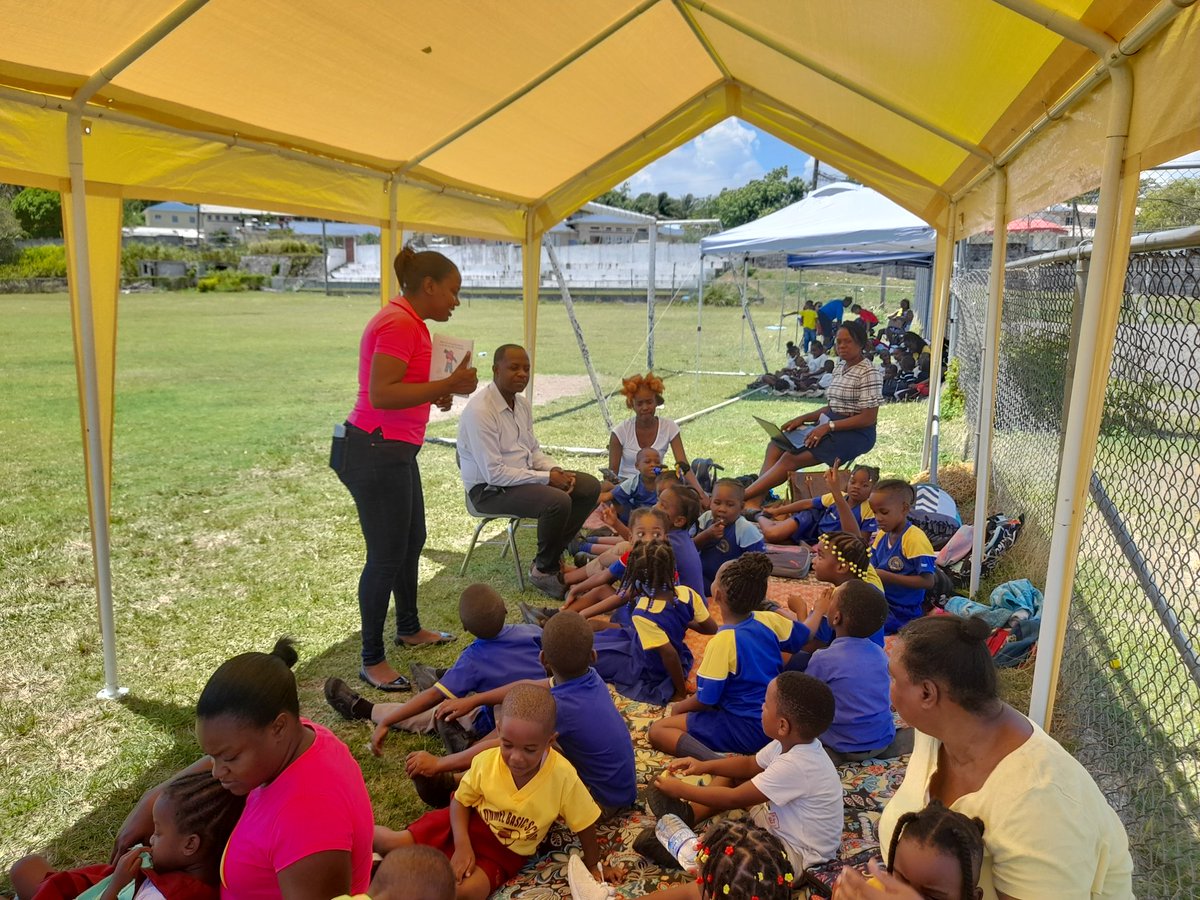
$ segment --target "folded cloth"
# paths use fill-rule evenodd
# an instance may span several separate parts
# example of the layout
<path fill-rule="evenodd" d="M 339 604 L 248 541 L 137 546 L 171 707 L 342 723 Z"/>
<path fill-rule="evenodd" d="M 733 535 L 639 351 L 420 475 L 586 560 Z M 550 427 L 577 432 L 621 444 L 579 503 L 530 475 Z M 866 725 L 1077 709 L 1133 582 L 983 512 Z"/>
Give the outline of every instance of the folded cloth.
<path fill-rule="evenodd" d="M 979 615 L 994 628 L 1002 627 L 1015 616 L 1020 619 L 1039 618 L 1044 599 L 1041 593 L 1027 578 L 1003 583 L 995 588 L 990 596 L 988 605 L 978 603 L 961 596 L 953 596 L 945 604 L 946 612 L 965 617 Z"/>

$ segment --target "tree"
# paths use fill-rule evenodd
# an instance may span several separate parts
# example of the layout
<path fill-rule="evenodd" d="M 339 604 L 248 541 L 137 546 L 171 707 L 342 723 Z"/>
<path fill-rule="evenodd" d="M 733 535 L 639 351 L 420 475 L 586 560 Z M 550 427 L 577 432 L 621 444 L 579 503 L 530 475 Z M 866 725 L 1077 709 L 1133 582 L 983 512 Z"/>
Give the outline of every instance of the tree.
<path fill-rule="evenodd" d="M 25 233 L 31 238 L 62 238 L 63 230 L 60 197 L 58 193 L 36 188 L 26 188 L 14 197 L 11 204 L 12 210 Z"/>
<path fill-rule="evenodd" d="M 11 202 L 0 193 L 0 263 L 5 263 L 13 261 L 17 255 L 16 242 L 25 236 L 11 208 Z"/>
<path fill-rule="evenodd" d="M 710 214 L 720 219 L 724 228 L 731 228 L 759 218 L 802 199 L 806 192 L 806 183 L 799 176 L 788 179 L 787 167 L 780 167 L 770 171 L 760 179 L 756 179 L 739 188 L 724 189 L 711 201 Z"/>
<path fill-rule="evenodd" d="M 1139 203 L 1139 212 L 1137 220 L 1137 230 L 1141 232 L 1157 231 L 1200 224 L 1200 178 L 1180 178 L 1168 184 L 1152 188 L 1143 195 Z"/>

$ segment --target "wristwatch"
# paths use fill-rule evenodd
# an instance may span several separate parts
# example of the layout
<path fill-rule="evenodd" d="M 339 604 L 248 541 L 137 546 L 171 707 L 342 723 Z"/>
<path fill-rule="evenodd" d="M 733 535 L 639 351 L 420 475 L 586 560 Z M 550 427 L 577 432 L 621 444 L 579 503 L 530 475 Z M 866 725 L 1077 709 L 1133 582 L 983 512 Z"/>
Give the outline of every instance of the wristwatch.
<path fill-rule="evenodd" d="M 828 424 L 829 424 L 829 431 L 832 433 L 835 429 L 835 420 L 830 420 Z"/>

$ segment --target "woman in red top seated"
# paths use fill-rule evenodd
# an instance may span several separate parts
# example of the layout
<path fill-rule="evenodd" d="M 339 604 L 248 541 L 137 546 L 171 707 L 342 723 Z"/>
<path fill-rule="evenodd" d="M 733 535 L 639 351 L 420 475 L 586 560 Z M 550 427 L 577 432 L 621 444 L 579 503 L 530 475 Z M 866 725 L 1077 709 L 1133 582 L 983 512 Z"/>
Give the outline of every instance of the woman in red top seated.
<path fill-rule="evenodd" d="M 298 657 L 289 639 L 281 639 L 271 653 L 245 653 L 226 661 L 209 679 L 197 704 L 197 736 L 204 756 L 183 772 L 210 772 L 230 794 L 245 797 L 245 805 L 225 848 L 220 871 L 222 900 L 327 900 L 331 897 L 366 893 L 370 880 L 374 826 L 372 808 L 360 768 L 345 745 L 327 729 L 300 717 L 296 680 L 290 669 Z M 152 807 L 163 789 L 161 785 L 145 793 L 120 829 L 114 856 L 140 842 L 148 842 L 154 829 Z"/>

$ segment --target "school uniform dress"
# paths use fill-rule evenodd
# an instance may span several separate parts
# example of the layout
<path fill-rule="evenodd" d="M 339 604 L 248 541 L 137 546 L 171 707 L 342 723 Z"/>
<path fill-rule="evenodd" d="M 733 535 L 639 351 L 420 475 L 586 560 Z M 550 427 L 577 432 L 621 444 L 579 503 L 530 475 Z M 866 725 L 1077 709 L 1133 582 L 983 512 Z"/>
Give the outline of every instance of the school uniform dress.
<path fill-rule="evenodd" d="M 840 753 L 857 753 L 884 749 L 894 741 L 896 731 L 891 709 L 888 658 L 885 650 L 871 639 L 845 636 L 834 640 L 829 647 L 812 653 L 806 672 L 829 686 L 835 698 L 835 712 L 832 724 L 820 737 L 820 743 Z"/>
<path fill-rule="evenodd" d="M 617 710 L 607 685 L 594 668 L 589 668 L 584 675 L 564 681 L 551 680 L 551 693 L 556 701 L 558 744 L 599 806 L 609 810 L 632 806 L 636 801 L 637 785 L 634 752 L 627 724 Z"/>
<path fill-rule="evenodd" d="M 492 639 L 477 638 L 463 650 L 448 671 L 440 679 L 434 686 L 449 699 L 459 699 L 473 693 L 483 693 L 519 680 L 545 678 L 545 668 L 540 660 L 542 630 L 536 626 L 524 624 L 507 625 Z M 483 707 L 479 711 L 471 727 L 481 735 L 489 733 L 496 726 L 491 708 Z"/>
<path fill-rule="evenodd" d="M 813 544 L 821 535 L 842 531 L 840 516 L 832 492 L 813 499 L 811 508 L 794 513 L 792 517 L 797 526 L 792 538 L 794 544 Z M 850 509 L 860 531 L 873 533 L 879 528 L 868 502 L 864 501 Z"/>
<path fill-rule="evenodd" d="M 706 596 L 704 586 L 703 567 L 699 552 L 686 528 L 668 531 L 667 538 L 674 552 L 678 584 L 690 588 L 703 598 Z"/>
<path fill-rule="evenodd" d="M 746 754 L 755 753 L 768 743 L 768 739 L 762 729 L 761 716 L 767 686 L 782 670 L 782 652 L 796 653 L 809 641 L 811 632 L 803 623 L 791 620 L 772 612 L 756 611 L 743 621 L 722 627 L 709 641 L 697 674 L 697 700 L 711 708 L 687 713 L 687 732 L 714 751 Z"/>
<path fill-rule="evenodd" d="M 666 600 L 644 597 L 614 612 L 609 620 L 621 627 L 597 632 L 594 637 L 597 658 L 595 668 L 602 678 L 629 699 L 661 706 L 669 703 L 675 688 L 656 648 L 669 644 L 677 651 L 685 677 L 692 667 L 693 656 L 684 639 L 688 626 L 708 620 L 709 614 L 702 597 L 687 587 L 676 586 L 674 599 Z"/>
<path fill-rule="evenodd" d="M 618 510 L 618 516 L 623 523 L 628 524 L 631 511 L 643 507 L 653 507 L 657 502 L 657 492 L 644 484 L 640 473 L 636 473 L 615 487 L 612 492 L 612 499 Z"/>
<path fill-rule="evenodd" d="M 917 575 L 935 572 L 936 554 L 926 535 L 919 527 L 910 524 L 899 538 L 881 531 L 876 534 L 871 553 L 871 563 L 878 570 L 884 570 L 899 575 Z M 923 615 L 924 589 L 903 587 L 893 584 L 887 584 L 884 591 L 889 607 L 889 615 L 884 627 L 886 634 L 896 633 L 905 623 Z"/>
<path fill-rule="evenodd" d="M 795 872 L 800 872 L 809 867 L 836 857 L 840 849 L 844 825 L 843 788 L 835 766 L 817 741 L 796 745 L 784 752 L 779 740 L 773 740 L 756 753 L 755 761 L 764 770 L 750 780 L 768 801 L 749 810 L 750 816 L 755 823 L 776 835 L 784 845 Z"/>
<path fill-rule="evenodd" d="M 728 561 L 736 559 L 748 552 L 765 552 L 765 544 L 761 531 L 757 525 L 739 517 L 732 526 L 727 526 L 721 539 L 698 549 L 701 561 L 705 596 L 711 596 L 713 579 L 721 565 Z M 700 517 L 693 529 L 694 536 L 710 526 L 713 520 L 711 511 L 706 511 Z"/>

